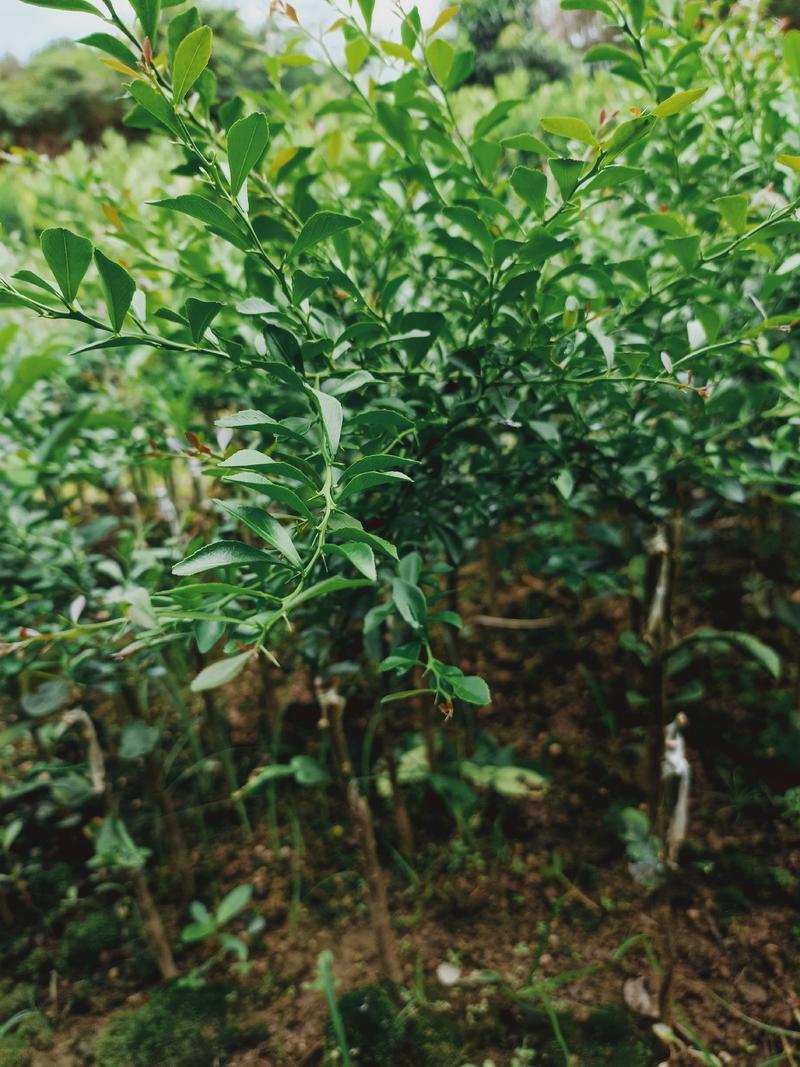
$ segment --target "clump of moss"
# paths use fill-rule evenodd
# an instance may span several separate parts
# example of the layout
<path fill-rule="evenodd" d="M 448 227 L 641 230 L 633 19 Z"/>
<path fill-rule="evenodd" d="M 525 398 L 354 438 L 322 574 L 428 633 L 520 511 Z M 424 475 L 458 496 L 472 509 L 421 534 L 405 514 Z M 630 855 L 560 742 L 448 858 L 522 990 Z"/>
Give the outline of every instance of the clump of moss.
<path fill-rule="evenodd" d="M 10 978 L 0 980 L 0 1022 L 3 1022 L 20 1011 L 32 1007 L 35 1001 L 35 987 L 28 983 L 16 982 Z"/>
<path fill-rule="evenodd" d="M 623 1006 L 607 1005 L 594 1010 L 584 1025 L 579 1028 L 570 1020 L 560 1018 L 561 1028 L 570 1050 L 583 1067 L 649 1067 L 654 1061 L 654 1048 L 636 1036 L 635 1027 L 629 1012 Z M 542 1064 L 553 1065 L 563 1065 L 564 1057 L 563 1050 L 556 1040 L 551 1040 L 544 1051 Z"/>
<path fill-rule="evenodd" d="M 97 1067 L 207 1067 L 211 1063 L 225 1063 L 231 1050 L 240 1044 L 240 1033 L 228 1020 L 228 987 L 215 984 L 196 989 L 173 983 L 154 991 L 147 1003 L 137 1010 L 118 1014 L 102 1032 L 95 1048 Z"/>
<path fill-rule="evenodd" d="M 404 1054 L 400 1062 L 404 1064 L 412 1063 L 417 1067 L 458 1067 L 462 1062 L 463 1041 L 458 1027 L 446 1014 L 421 1007 L 410 1018 L 403 1046 Z"/>
<path fill-rule="evenodd" d="M 30 1067 L 34 1049 L 46 1049 L 52 1041 L 52 1030 L 45 1016 L 37 1011 L 33 1011 L 22 1019 L 12 1031 L 0 1039 L 0 1067 Z"/>
<path fill-rule="evenodd" d="M 394 1063 L 402 1044 L 405 1029 L 397 1010 L 386 989 L 382 985 L 373 984 L 358 987 L 347 992 L 338 999 L 338 1005 L 350 1049 L 354 1050 L 353 1057 L 360 1067 L 388 1067 Z M 335 1034 L 329 1024 L 328 1033 L 329 1048 L 336 1048 Z"/>
<path fill-rule="evenodd" d="M 61 969 L 73 973 L 85 974 L 96 969 L 103 954 L 119 945 L 122 939 L 122 928 L 119 920 L 112 911 L 95 911 L 82 918 L 74 920 L 65 926 L 58 953 L 58 963 Z"/>
<path fill-rule="evenodd" d="M 33 1050 L 24 1035 L 13 1032 L 0 1040 L 0 1067 L 29 1067 L 32 1059 Z"/>
<path fill-rule="evenodd" d="M 32 871 L 28 876 L 28 889 L 33 900 L 38 907 L 45 909 L 52 908 L 65 898 L 69 888 L 74 880 L 73 872 L 67 863 L 59 861 Z"/>

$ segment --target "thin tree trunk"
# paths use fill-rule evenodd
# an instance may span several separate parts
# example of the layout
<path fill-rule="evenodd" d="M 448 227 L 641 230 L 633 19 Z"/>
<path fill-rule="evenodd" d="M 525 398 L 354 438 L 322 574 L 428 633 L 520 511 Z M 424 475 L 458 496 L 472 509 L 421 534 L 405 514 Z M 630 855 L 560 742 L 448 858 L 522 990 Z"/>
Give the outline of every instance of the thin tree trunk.
<path fill-rule="evenodd" d="M 361 795 L 352 773 L 352 764 L 343 725 L 343 717 L 346 701 L 333 687 L 326 689 L 318 678 L 315 682 L 315 690 L 323 715 L 323 719 L 330 728 L 332 745 L 340 780 L 351 818 L 367 889 L 369 911 L 381 975 L 392 983 L 400 984 L 402 977 L 394 934 L 391 924 L 385 878 L 378 856 L 371 810 L 367 798 Z"/>
<path fill-rule="evenodd" d="M 359 793 L 355 780 L 351 778 L 347 784 L 347 799 L 361 855 L 368 892 L 369 908 L 382 975 L 394 984 L 402 983 L 402 974 L 399 963 L 394 935 L 391 925 L 385 878 L 378 857 L 371 811 L 367 799 Z"/>
<path fill-rule="evenodd" d="M 163 816 L 166 835 L 169 847 L 169 863 L 180 879 L 182 900 L 184 904 L 192 898 L 194 891 L 194 876 L 190 858 L 183 833 L 179 823 L 172 799 L 165 786 L 160 764 L 152 752 L 145 757 L 145 769 L 154 796 Z"/>
<path fill-rule="evenodd" d="M 401 851 L 409 859 L 413 857 L 415 851 L 413 830 L 404 795 L 399 782 L 397 764 L 392 744 L 385 723 L 382 717 L 381 722 L 381 730 L 384 752 L 391 789 L 394 819 Z"/>
<path fill-rule="evenodd" d="M 178 974 L 169 942 L 166 936 L 160 914 L 151 895 L 144 872 L 136 869 L 132 874 L 133 887 L 147 938 L 163 979 L 168 980 L 174 979 Z"/>
<path fill-rule="evenodd" d="M 648 732 L 648 768 L 649 788 L 648 807 L 652 829 L 666 850 L 666 845 L 670 815 L 663 765 L 665 749 L 665 733 L 669 718 L 668 692 L 668 659 L 673 639 L 672 609 L 681 531 L 681 516 L 673 516 L 672 521 L 659 527 L 649 544 L 647 606 L 644 636 L 651 649 L 648 682 L 650 717 Z M 676 954 L 674 927 L 674 878 L 665 853 L 664 883 L 658 891 L 656 910 L 660 935 L 660 960 L 662 970 L 658 993 L 659 1016 L 662 1023 L 670 1024 L 672 1016 L 672 995 Z"/>

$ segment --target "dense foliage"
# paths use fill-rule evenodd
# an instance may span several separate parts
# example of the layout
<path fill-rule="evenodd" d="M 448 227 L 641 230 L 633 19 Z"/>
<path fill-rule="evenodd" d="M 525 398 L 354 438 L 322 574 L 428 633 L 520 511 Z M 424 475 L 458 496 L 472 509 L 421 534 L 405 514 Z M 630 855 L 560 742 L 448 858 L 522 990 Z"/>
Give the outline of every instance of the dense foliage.
<path fill-rule="evenodd" d="M 743 692 L 768 693 L 783 770 L 798 772 L 797 665 L 789 650 L 800 628 L 790 588 L 796 574 L 800 402 L 797 315 L 800 38 L 745 4 L 567 0 L 562 7 L 597 12 L 605 35 L 584 54 L 592 107 L 575 114 L 533 114 L 529 100 L 496 92 L 493 78 L 510 70 L 446 9 L 427 27 L 412 8 L 391 40 L 373 33 L 370 0 L 312 36 L 289 3 L 277 3 L 285 33 L 255 65 L 194 7 L 137 0 L 132 28 L 106 2 L 105 27 L 85 41 L 125 78 L 126 128 L 148 134 L 134 149 L 112 133 L 98 154 L 79 146 L 52 163 L 18 150 L 7 158 L 8 189 L 0 198 L 9 233 L 0 278 L 3 405 L 1 670 L 9 695 L 0 743 L 4 916 L 39 906 L 32 885 L 55 869 L 39 860 L 59 849 L 81 858 L 86 932 L 64 943 L 63 971 L 85 972 L 122 937 L 127 914 L 108 910 L 106 897 L 136 902 L 141 937 L 164 979 L 184 978 L 136 1013 L 116 1020 L 98 1043 L 98 1063 L 158 1063 L 162 1017 L 186 988 L 196 995 L 168 1062 L 195 1063 L 197 1014 L 211 1018 L 218 1057 L 235 1046 L 221 992 L 207 1013 L 208 973 L 246 974 L 259 923 L 231 932 L 251 902 L 247 885 L 193 903 L 181 940 L 207 953 L 176 964 L 173 918 L 163 916 L 147 865 L 164 860 L 186 906 L 197 891 L 193 857 L 216 819 L 236 818 L 243 841 L 255 841 L 262 812 L 276 852 L 287 829 L 299 856 L 296 790 L 339 791 L 364 878 L 381 979 L 403 982 L 371 806 L 382 796 L 394 810 L 397 854 L 414 855 L 405 793 L 428 783 L 465 839 L 480 804 L 534 802 L 547 790 L 547 773 L 477 727 L 496 679 L 461 631 L 465 573 L 484 568 L 481 603 L 492 626 L 502 612 L 498 573 L 532 576 L 559 589 L 573 618 L 595 600 L 630 604 L 619 642 L 635 736 L 645 749 L 645 789 L 618 799 L 618 826 L 634 875 L 668 916 L 660 928 L 660 1019 L 671 1023 L 675 946 L 669 932 L 685 829 L 672 794 L 685 707 L 703 696 L 708 664 L 734 664 Z M 772 554 L 754 565 L 752 628 L 709 610 L 691 574 L 727 528 L 754 525 Z M 394 990 L 380 986 L 332 1004 L 328 1042 L 347 1060 L 347 1033 L 393 1011 Z M 438 1026 L 421 1012 L 381 1028 L 387 1065 Z M 291 688 L 319 714 L 318 738 L 293 748 L 284 740 Z M 541 1062 L 559 1062 L 567 1045 L 549 994 L 532 976 L 527 988 L 551 1033 Z M 248 747 L 236 751 L 237 693 L 252 693 Z M 623 1024 L 630 1062 L 648 1062 L 649 1048 Z M 587 685 L 615 737 L 618 726 L 592 674 Z M 542 70 L 560 76 L 562 50 L 543 51 Z M 771 801 L 791 818 L 793 799 L 784 786 Z M 400 740 L 412 714 L 420 734 Z M 86 11 L 83 0 L 51 4 Z"/>

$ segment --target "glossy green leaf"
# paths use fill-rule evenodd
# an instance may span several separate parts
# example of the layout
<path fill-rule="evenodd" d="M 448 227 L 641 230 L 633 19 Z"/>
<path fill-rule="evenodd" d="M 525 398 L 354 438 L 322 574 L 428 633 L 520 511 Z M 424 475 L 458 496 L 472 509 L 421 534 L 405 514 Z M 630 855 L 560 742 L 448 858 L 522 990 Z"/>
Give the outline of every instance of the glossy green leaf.
<path fill-rule="evenodd" d="M 569 139 L 576 140 L 586 144 L 594 146 L 597 142 L 595 137 L 587 123 L 580 118 L 565 116 L 554 116 L 541 118 L 541 126 L 546 132 Z"/>
<path fill-rule="evenodd" d="M 244 566 L 250 564 L 274 564 L 274 557 L 262 550 L 235 540 L 222 540 L 204 546 L 172 567 L 172 574 L 179 576 L 187 576 L 217 567 L 230 566 Z"/>
<path fill-rule="evenodd" d="M 462 676 L 449 679 L 453 688 L 454 695 L 461 700 L 481 706 L 488 705 L 491 701 L 490 691 L 484 679 L 478 676 Z"/>
<path fill-rule="evenodd" d="M 161 8 L 161 0 L 130 0 L 131 5 L 142 27 L 144 35 L 150 39 L 151 44 L 155 44 L 156 40 Z"/>
<path fill-rule="evenodd" d="M 653 108 L 652 115 L 658 118 L 668 117 L 676 114 L 690 107 L 692 103 L 702 97 L 708 90 L 708 86 L 705 87 L 682 91 L 674 94 L 664 101 Z"/>
<path fill-rule="evenodd" d="M 522 133 L 505 138 L 501 142 L 502 148 L 518 151 L 530 152 L 549 157 L 555 154 L 542 140 L 528 133 Z"/>
<path fill-rule="evenodd" d="M 737 194 L 715 198 L 714 204 L 728 226 L 738 234 L 744 233 L 747 228 L 747 219 L 749 203 L 749 197 L 742 194 Z"/>
<path fill-rule="evenodd" d="M 427 617 L 427 606 L 425 596 L 417 585 L 398 577 L 392 580 L 392 597 L 399 613 L 404 620 L 415 629 L 423 628 Z"/>
<path fill-rule="evenodd" d="M 186 194 L 151 202 L 155 207 L 185 214 L 207 224 L 209 228 L 239 248 L 246 248 L 246 242 L 242 233 L 234 219 L 224 210 L 212 201 L 197 194 Z"/>
<path fill-rule="evenodd" d="M 211 57 L 212 43 L 212 32 L 209 26 L 200 26 L 185 37 L 176 50 L 172 73 L 173 101 L 176 105 L 182 101 L 205 69 Z"/>
<path fill-rule="evenodd" d="M 86 238 L 79 236 L 64 228 L 51 228 L 43 231 L 40 238 L 41 247 L 46 261 L 66 302 L 71 304 L 74 300 L 91 261 L 93 251 L 91 242 Z"/>
<path fill-rule="evenodd" d="M 209 326 L 225 305 L 217 301 L 206 301 L 193 298 L 188 298 L 184 306 L 187 320 L 188 319 L 193 340 L 199 344 Z"/>
<path fill-rule="evenodd" d="M 576 187 L 584 168 L 584 162 L 569 158 L 551 158 L 548 163 L 564 200 L 569 200 Z"/>
<path fill-rule="evenodd" d="M 311 216 L 303 226 L 289 253 L 287 258 L 293 258 L 309 250 L 319 243 L 347 229 L 361 225 L 361 220 L 353 217 L 329 211 L 320 211 Z"/>
<path fill-rule="evenodd" d="M 180 126 L 176 115 L 171 105 L 162 94 L 148 82 L 142 81 L 134 81 L 128 87 L 128 91 L 135 101 L 160 123 L 176 136 L 180 136 Z"/>
<path fill-rule="evenodd" d="M 110 322 L 115 332 L 119 332 L 129 309 L 136 289 L 135 281 L 122 266 L 106 257 L 101 251 L 96 249 L 94 253 L 95 263 L 101 278 Z"/>
<path fill-rule="evenodd" d="M 510 176 L 510 183 L 519 197 L 539 215 L 543 215 L 545 208 L 547 188 L 547 178 L 543 172 L 523 166 L 517 166 Z"/>
<path fill-rule="evenodd" d="M 426 58 L 434 77 L 438 84 L 442 86 L 446 85 L 455 57 L 455 49 L 450 42 L 442 38 L 434 38 L 425 50 Z"/>
<path fill-rule="evenodd" d="M 100 10 L 87 0 L 21 0 L 27 5 L 63 11 L 82 12 L 96 15 L 102 17 Z"/>
<path fill-rule="evenodd" d="M 117 37 L 110 34 L 97 32 L 78 39 L 80 43 L 96 48 L 111 56 L 119 62 L 135 70 L 137 65 L 137 58 L 127 45 Z"/>
<path fill-rule="evenodd" d="M 301 560 L 287 528 L 260 508 L 220 500 L 216 502 L 219 507 L 252 530 L 255 534 L 282 554 L 291 563 L 298 567 L 301 565 Z"/>
<path fill-rule="evenodd" d="M 227 140 L 227 150 L 230 172 L 231 192 L 236 196 L 249 174 L 258 163 L 267 147 L 269 140 L 269 129 L 266 117 L 263 113 L 256 112 L 235 122 L 229 130 Z"/>
<path fill-rule="evenodd" d="M 240 674 L 253 654 L 249 651 L 214 662 L 203 669 L 193 680 L 190 687 L 193 692 L 200 692 L 216 688 L 228 683 Z"/>
<path fill-rule="evenodd" d="M 310 391 L 316 399 L 324 429 L 331 457 L 335 456 L 338 450 L 343 422 L 343 410 L 341 404 L 336 397 L 317 389 L 311 389 Z"/>
<path fill-rule="evenodd" d="M 355 542 L 340 545 L 336 544 L 326 544 L 326 551 L 345 557 L 362 574 L 372 582 L 376 579 L 377 573 L 374 554 L 372 549 L 368 544 Z"/>

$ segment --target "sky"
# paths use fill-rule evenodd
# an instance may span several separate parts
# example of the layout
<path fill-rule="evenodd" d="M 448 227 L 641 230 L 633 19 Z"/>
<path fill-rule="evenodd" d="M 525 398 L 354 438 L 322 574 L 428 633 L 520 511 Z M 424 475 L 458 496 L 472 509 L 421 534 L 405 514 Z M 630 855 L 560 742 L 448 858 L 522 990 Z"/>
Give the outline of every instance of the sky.
<path fill-rule="evenodd" d="M 33 53 L 57 38 L 77 38 L 105 28 L 95 16 L 80 13 L 53 10 L 24 3 L 20 0 L 0 0 L 0 56 L 9 53 L 23 61 Z M 336 18 L 334 6 L 326 0 L 292 0 L 301 21 L 314 25 Z M 214 0 L 218 4 L 237 8 L 249 25 L 257 25 L 265 19 L 270 0 Z M 398 23 L 393 0 L 376 0 L 372 26 L 380 32 L 387 32 Z M 447 6 L 448 0 L 415 0 L 424 24 L 429 24 L 441 8 Z M 115 7 L 126 20 L 132 16 L 127 0 L 115 0 Z M 339 0 L 339 6 L 347 10 L 349 0 Z"/>

